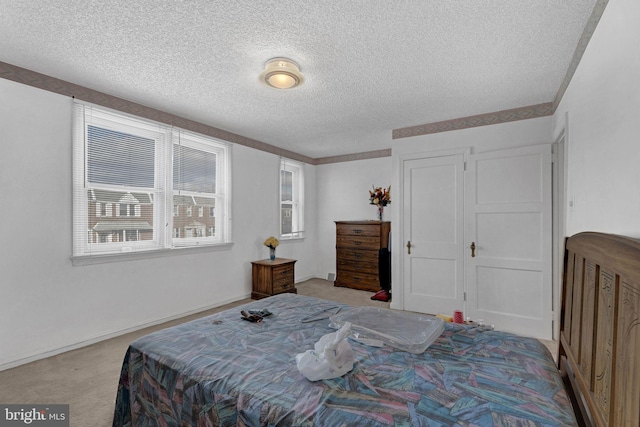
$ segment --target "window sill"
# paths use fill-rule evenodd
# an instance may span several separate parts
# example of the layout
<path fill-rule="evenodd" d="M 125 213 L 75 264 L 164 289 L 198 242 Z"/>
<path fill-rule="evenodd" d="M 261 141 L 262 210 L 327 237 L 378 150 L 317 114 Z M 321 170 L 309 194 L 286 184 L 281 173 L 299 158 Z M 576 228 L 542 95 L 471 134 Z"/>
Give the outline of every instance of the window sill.
<path fill-rule="evenodd" d="M 112 254 L 99 254 L 93 255 L 71 256 L 72 266 L 80 266 L 101 264 L 146 259 L 160 258 L 183 255 L 203 253 L 227 250 L 229 250 L 234 246 L 233 242 L 220 244 L 186 247 L 178 247 L 170 249 L 163 249 L 143 251 Z"/>
<path fill-rule="evenodd" d="M 280 238 L 279 239 L 281 243 L 302 241 L 306 238 L 304 236 L 296 237 L 292 237 L 280 236 Z"/>

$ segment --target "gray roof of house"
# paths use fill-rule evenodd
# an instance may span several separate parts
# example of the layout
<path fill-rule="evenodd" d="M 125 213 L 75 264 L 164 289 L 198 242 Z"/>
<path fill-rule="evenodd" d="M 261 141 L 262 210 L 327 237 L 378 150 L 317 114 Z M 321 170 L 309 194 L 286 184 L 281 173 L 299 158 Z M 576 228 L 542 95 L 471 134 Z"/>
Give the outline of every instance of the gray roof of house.
<path fill-rule="evenodd" d="M 152 197 L 151 193 L 117 191 L 90 189 L 88 193 L 89 200 L 93 202 L 112 203 L 118 203 L 129 194 L 134 198 L 141 204 L 148 204 L 152 203 Z"/>

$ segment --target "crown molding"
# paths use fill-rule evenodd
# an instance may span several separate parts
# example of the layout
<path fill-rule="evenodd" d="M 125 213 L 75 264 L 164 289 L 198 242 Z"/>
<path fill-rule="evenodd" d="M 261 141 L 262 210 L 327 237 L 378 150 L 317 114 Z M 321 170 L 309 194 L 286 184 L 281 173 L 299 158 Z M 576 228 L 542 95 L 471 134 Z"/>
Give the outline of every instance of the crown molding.
<path fill-rule="evenodd" d="M 392 130 L 392 139 L 397 139 L 421 135 L 437 133 L 503 123 L 521 120 L 530 119 L 552 115 L 553 111 L 552 102 L 546 103 L 483 114 L 448 120 Z"/>
<path fill-rule="evenodd" d="M 596 0 L 593 10 L 586 24 L 564 78 L 552 102 L 489 113 L 426 124 L 392 130 L 392 138 L 395 139 L 435 133 L 509 122 L 547 116 L 554 114 L 579 64 L 593 34 L 604 12 L 609 0 Z"/>
<path fill-rule="evenodd" d="M 0 77 L 12 81 L 52 92 L 141 117 L 234 143 L 312 165 L 359 160 L 391 156 L 391 149 L 320 158 L 316 159 L 274 146 L 261 141 L 249 138 L 211 126 L 146 106 L 43 74 L 0 61 Z"/>
<path fill-rule="evenodd" d="M 594 8 L 586 25 L 576 48 L 566 74 L 557 92 L 553 102 L 553 110 L 555 111 L 559 105 L 579 64 L 593 34 L 604 12 L 609 0 L 597 0 L 594 6 Z"/>
<path fill-rule="evenodd" d="M 6 79 L 73 98 L 159 122 L 234 143 L 314 165 L 314 159 L 300 154 L 214 127 L 133 102 L 43 74 L 0 61 L 0 78 Z"/>
<path fill-rule="evenodd" d="M 380 150 L 365 152 L 343 155 L 332 156 L 320 158 L 316 158 L 314 164 L 318 165 L 334 163 L 369 159 L 385 157 L 391 157 L 391 149 L 383 149 Z"/>

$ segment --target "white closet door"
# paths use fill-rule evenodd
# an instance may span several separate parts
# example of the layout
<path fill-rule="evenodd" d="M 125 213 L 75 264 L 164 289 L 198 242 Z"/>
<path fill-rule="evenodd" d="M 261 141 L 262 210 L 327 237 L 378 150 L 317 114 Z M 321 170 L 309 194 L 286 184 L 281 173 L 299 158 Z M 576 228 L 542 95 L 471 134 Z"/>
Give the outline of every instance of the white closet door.
<path fill-rule="evenodd" d="M 495 325 L 497 329 L 547 339 L 552 338 L 552 174 L 551 145 L 540 145 L 471 155 L 467 166 L 466 211 L 465 251 L 467 303 L 465 315 Z M 474 257 L 470 248 L 473 243 L 475 247 Z"/>
<path fill-rule="evenodd" d="M 403 247 L 394 250 L 402 251 L 401 259 L 403 271 L 404 291 L 404 310 L 433 314 L 442 313 L 451 313 L 456 309 L 462 309 L 464 304 L 464 235 L 463 205 L 464 201 L 464 154 L 440 155 L 424 153 L 427 157 L 405 160 L 402 165 L 403 173 L 403 215 L 402 228 Z"/>

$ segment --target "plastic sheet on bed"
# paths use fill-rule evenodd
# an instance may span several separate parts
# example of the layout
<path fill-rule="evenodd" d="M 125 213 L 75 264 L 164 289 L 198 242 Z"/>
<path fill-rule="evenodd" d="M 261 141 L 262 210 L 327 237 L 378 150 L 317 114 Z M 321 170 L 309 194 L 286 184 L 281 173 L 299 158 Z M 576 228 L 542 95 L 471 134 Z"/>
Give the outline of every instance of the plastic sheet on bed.
<path fill-rule="evenodd" d="M 347 322 L 351 323 L 351 338 L 366 345 L 371 345 L 379 347 L 383 345 L 388 345 L 404 351 L 416 354 L 422 353 L 444 332 L 444 322 L 437 317 L 412 312 L 398 311 L 375 307 L 363 306 L 344 310 L 330 317 L 332 327 L 340 328 Z"/>

